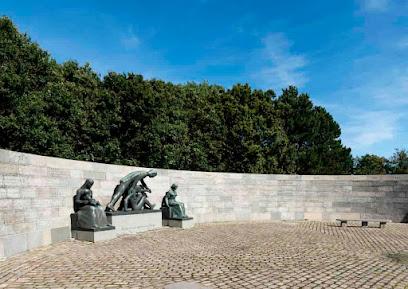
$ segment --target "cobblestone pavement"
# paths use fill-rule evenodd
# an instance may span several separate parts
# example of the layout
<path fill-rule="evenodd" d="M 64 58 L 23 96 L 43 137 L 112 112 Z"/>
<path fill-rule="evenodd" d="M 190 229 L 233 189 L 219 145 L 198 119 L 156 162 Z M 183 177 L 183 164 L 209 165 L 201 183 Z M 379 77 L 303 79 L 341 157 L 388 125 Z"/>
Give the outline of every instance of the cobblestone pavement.
<path fill-rule="evenodd" d="M 202 286 L 213 288 L 408 288 L 408 269 L 402 264 L 387 257 L 387 253 L 401 252 L 408 249 L 408 224 L 388 224 L 385 229 L 371 228 L 363 228 L 359 226 L 339 227 L 334 223 L 300 221 L 302 222 L 244 222 L 201 224 L 189 230 L 167 228 L 133 235 L 124 235 L 114 240 L 94 244 L 72 240 L 57 244 L 46 246 L 17 255 L 5 261 L 0 261 L 0 288 L 163 288 L 170 284 L 192 282 Z"/>

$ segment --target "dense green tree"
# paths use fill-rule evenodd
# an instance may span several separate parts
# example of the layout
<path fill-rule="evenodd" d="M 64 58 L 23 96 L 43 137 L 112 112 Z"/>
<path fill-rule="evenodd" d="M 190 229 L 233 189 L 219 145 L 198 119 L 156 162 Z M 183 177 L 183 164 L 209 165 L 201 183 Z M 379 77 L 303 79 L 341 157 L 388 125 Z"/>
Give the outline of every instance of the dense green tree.
<path fill-rule="evenodd" d="M 308 95 L 303 93 L 299 94 L 297 89 L 293 86 L 283 90 L 283 94 L 275 101 L 275 106 L 281 120 L 282 120 L 284 129 L 289 139 L 289 148 L 282 163 L 282 167 L 286 168 L 286 172 L 300 174 L 350 174 L 352 167 L 352 159 L 349 148 L 344 147 L 339 139 L 341 132 L 339 125 L 335 122 L 330 114 L 323 108 L 318 106 L 314 106 Z"/>
<path fill-rule="evenodd" d="M 386 172 L 386 168 L 387 160 L 386 158 L 375 155 L 366 154 L 365 156 L 359 157 L 354 160 L 355 164 L 355 169 L 354 167 L 353 173 L 357 175 L 366 175 L 381 174 L 385 174 Z"/>
<path fill-rule="evenodd" d="M 223 158 L 226 171 L 256 173 L 269 173 L 282 172 L 279 168 L 279 155 L 286 149 L 287 141 L 286 135 L 281 126 L 275 112 L 270 90 L 265 93 L 261 91 L 252 91 L 248 84 L 244 85 L 239 84 L 234 86 L 222 95 L 222 106 L 224 118 L 224 126 L 228 129 L 224 141 L 224 149 Z"/>
<path fill-rule="evenodd" d="M 215 85 L 209 85 L 205 82 L 199 84 L 193 83 L 188 83 L 183 86 L 183 96 L 185 100 L 183 109 L 185 114 L 185 119 L 188 125 L 188 132 L 190 145 L 189 146 L 187 167 L 191 170 L 214 171 L 221 171 L 225 169 L 223 157 L 224 141 L 227 129 L 223 122 L 223 114 L 221 102 L 221 97 L 225 91 L 223 87 Z"/>
<path fill-rule="evenodd" d="M 21 129 L 27 128 L 27 120 L 22 120 L 30 106 L 33 105 L 32 110 L 40 110 L 43 104 L 37 92 L 41 91 L 48 83 L 60 80 L 59 65 L 50 57 L 49 53 L 39 48 L 38 44 L 32 42 L 30 38 L 25 34 L 20 34 L 10 19 L 5 16 L 0 18 L 0 142 L 3 147 L 20 151 L 31 151 L 31 145 L 26 143 L 28 135 L 24 135 L 20 130 L 18 121 L 24 121 L 25 123 Z M 34 123 L 39 125 L 39 120 Z"/>

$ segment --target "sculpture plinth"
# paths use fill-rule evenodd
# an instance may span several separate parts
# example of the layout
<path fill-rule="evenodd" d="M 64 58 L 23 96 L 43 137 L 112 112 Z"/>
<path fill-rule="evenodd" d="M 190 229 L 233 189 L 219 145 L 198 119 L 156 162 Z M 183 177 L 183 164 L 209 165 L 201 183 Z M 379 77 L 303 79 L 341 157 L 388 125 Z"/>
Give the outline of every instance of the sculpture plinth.
<path fill-rule="evenodd" d="M 131 211 L 126 211 L 106 212 L 107 219 L 109 223 L 116 227 L 118 234 L 132 234 L 151 230 L 155 229 L 162 228 L 162 214 L 160 210 L 133 210 Z"/>
<path fill-rule="evenodd" d="M 185 217 L 187 218 L 179 219 L 174 219 L 176 218 L 168 219 L 163 219 L 162 221 L 162 225 L 176 228 L 188 229 L 193 228 L 195 223 L 193 218 L 189 217 Z"/>
<path fill-rule="evenodd" d="M 115 226 L 109 226 L 93 228 L 82 228 L 77 226 L 78 222 L 78 214 L 71 214 L 71 234 L 72 238 L 76 239 L 76 240 L 92 242 L 104 241 L 116 238 L 117 236 L 117 231 L 115 230 Z"/>

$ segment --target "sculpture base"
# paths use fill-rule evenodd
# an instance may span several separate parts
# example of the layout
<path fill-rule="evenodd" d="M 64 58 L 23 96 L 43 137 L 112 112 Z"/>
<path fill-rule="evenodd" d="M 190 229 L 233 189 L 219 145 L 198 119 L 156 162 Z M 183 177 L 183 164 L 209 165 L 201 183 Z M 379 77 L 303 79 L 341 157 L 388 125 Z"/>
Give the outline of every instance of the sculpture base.
<path fill-rule="evenodd" d="M 109 223 L 115 226 L 118 234 L 132 234 L 136 233 L 155 229 L 162 228 L 162 221 L 161 210 L 140 210 L 136 211 L 127 211 L 105 212 Z"/>
<path fill-rule="evenodd" d="M 71 231 L 72 238 L 77 239 L 75 240 L 94 242 L 104 241 L 113 239 L 117 237 L 117 231 L 116 231 L 114 226 L 110 226 L 108 227 L 92 229 L 79 229 L 79 228 L 72 230 Z"/>
<path fill-rule="evenodd" d="M 187 217 L 189 218 L 177 219 L 163 219 L 162 221 L 162 225 L 165 226 L 174 227 L 176 228 L 189 229 L 194 227 L 194 223 L 195 223 L 193 218 Z"/>

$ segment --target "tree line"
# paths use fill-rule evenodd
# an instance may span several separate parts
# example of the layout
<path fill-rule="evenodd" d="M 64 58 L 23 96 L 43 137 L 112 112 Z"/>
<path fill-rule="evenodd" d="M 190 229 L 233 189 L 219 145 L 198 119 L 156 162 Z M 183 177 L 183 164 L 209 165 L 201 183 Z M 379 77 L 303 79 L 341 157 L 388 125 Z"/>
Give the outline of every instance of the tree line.
<path fill-rule="evenodd" d="M 0 20 L 0 148 L 31 153 L 80 160 L 147 167 L 191 170 L 254 173 L 322 174 L 351 174 L 353 170 L 353 161 L 350 148 L 345 147 L 339 138 L 341 133 L 339 125 L 323 107 L 313 105 L 308 94 L 300 93 L 294 86 L 286 87 L 278 97 L 273 90 L 264 91 L 253 89 L 247 84 L 237 84 L 229 89 L 205 82 L 198 83 L 175 84 L 156 79 L 148 80 L 134 73 L 121 74 L 110 72 L 102 78 L 87 64 L 81 66 L 75 61 L 68 61 L 60 64 L 26 34 L 22 34 L 8 17 L 4 16 Z"/>
<path fill-rule="evenodd" d="M 408 153 L 406 149 L 396 149 L 395 153 L 390 158 L 380 157 L 381 156 L 367 154 L 361 157 L 354 158 L 354 164 L 353 173 L 358 175 L 385 174 L 408 174 Z"/>

